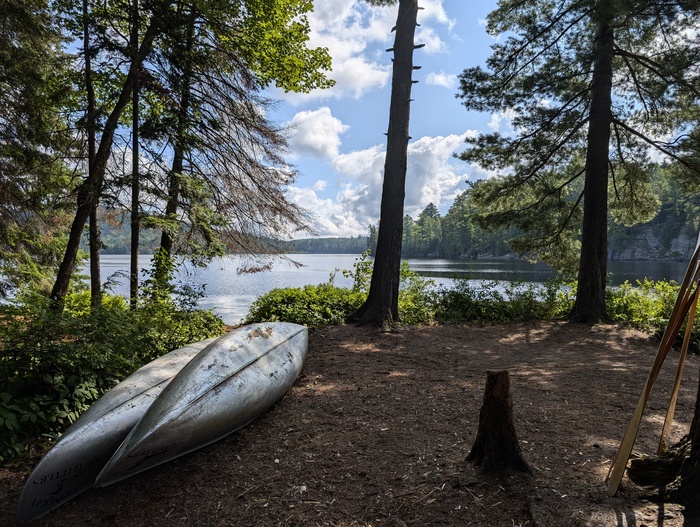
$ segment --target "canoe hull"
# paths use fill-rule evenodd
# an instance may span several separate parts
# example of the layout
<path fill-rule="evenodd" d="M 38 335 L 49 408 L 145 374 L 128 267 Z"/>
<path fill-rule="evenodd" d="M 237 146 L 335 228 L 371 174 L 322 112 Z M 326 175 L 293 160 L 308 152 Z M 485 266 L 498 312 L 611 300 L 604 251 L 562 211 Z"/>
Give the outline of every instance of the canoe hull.
<path fill-rule="evenodd" d="M 285 323 L 263 323 L 242 327 L 218 339 L 188 363 L 169 384 L 130 433 L 98 476 L 95 486 L 105 486 L 180 456 L 216 441 L 249 423 L 283 397 L 300 373 L 308 348 L 308 332 L 304 326 Z"/>
<path fill-rule="evenodd" d="M 147 364 L 122 381 L 99 399 L 71 425 L 38 464 L 26 482 L 18 502 L 16 517 L 18 522 L 28 522 L 45 514 L 93 486 L 97 476 L 131 430 L 173 377 L 197 354 L 217 339 L 208 339 L 175 350 Z"/>

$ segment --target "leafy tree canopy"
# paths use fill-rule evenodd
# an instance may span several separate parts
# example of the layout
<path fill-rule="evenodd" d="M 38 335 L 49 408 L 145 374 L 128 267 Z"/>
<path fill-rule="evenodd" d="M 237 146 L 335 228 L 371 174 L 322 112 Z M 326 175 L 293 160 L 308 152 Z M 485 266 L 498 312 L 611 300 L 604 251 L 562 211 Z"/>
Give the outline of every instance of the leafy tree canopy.
<path fill-rule="evenodd" d="M 66 85 L 68 63 L 61 49 L 63 42 L 59 29 L 53 22 L 47 0 L 8 0 L 3 4 L 0 34 L 0 274 L 4 279 L 0 286 L 1 296 L 9 286 L 24 283 L 41 283 L 47 269 L 53 266 L 62 248 L 61 230 L 65 227 L 64 207 L 74 182 L 63 161 L 74 139 L 65 122 L 63 112 L 72 92 Z"/>

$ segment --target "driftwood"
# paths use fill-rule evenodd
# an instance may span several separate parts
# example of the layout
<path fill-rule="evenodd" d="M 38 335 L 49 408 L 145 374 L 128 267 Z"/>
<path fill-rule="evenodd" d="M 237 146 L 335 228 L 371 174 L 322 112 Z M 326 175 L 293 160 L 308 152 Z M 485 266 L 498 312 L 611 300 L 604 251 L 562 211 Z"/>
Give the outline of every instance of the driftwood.
<path fill-rule="evenodd" d="M 471 450 L 465 459 L 485 471 L 500 471 L 506 469 L 515 469 L 532 475 L 532 471 L 522 455 L 514 425 L 510 389 L 510 379 L 508 371 L 488 372 L 483 402 L 480 413 L 477 435 Z"/>

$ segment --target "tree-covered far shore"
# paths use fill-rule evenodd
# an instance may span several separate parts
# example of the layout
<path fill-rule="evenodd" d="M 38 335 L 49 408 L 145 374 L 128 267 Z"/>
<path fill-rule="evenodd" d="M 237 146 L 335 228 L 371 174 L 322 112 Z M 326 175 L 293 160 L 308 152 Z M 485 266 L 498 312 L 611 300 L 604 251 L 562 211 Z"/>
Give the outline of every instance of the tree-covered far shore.
<path fill-rule="evenodd" d="M 430 203 L 416 218 L 406 214 L 404 218 L 402 253 L 403 258 L 441 258 L 460 259 L 497 258 L 516 255 L 507 241 L 518 234 L 514 229 L 490 231 L 476 224 L 478 211 L 470 201 L 470 188 L 457 196 L 447 213 L 443 216 L 434 204 Z M 659 177 L 655 183 L 659 202 L 656 215 L 649 222 L 625 226 L 610 220 L 609 248 L 608 255 L 610 260 L 684 260 L 689 257 L 697 241 L 700 213 L 700 196 L 681 191 L 671 179 Z M 303 254 L 360 254 L 367 249 L 373 251 L 376 245 L 377 227 L 370 224 L 367 234 L 353 237 L 312 237 L 287 241 L 279 246 L 280 252 Z M 109 254 L 129 254 L 128 218 L 121 223 L 113 222 L 102 224 L 103 252 Z M 145 229 L 142 238 L 143 252 L 155 252 L 159 243 L 159 233 Z"/>

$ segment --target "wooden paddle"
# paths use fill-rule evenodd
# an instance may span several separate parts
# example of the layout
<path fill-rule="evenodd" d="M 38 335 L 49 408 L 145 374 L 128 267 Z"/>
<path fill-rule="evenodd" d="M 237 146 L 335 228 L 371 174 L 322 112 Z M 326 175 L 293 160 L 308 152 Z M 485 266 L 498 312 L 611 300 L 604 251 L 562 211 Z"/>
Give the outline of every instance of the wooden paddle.
<path fill-rule="evenodd" d="M 657 378 L 661 367 L 690 308 L 691 302 L 691 284 L 697 280 L 698 270 L 698 262 L 700 255 L 700 242 L 696 248 L 691 258 L 675 304 L 650 371 L 644 388 L 632 418 L 613 461 L 611 468 L 608 474 L 608 481 L 607 494 L 613 497 L 617 492 L 621 481 L 639 429 L 644 409 Z"/>
<path fill-rule="evenodd" d="M 673 420 L 677 399 L 682 378 L 683 369 L 687 354 L 697 307 L 697 302 L 700 291 L 700 286 L 698 286 L 693 294 L 687 322 L 677 370 L 669 405 L 662 430 L 658 448 L 657 455 L 662 455 L 668 451 L 668 439 Z"/>

